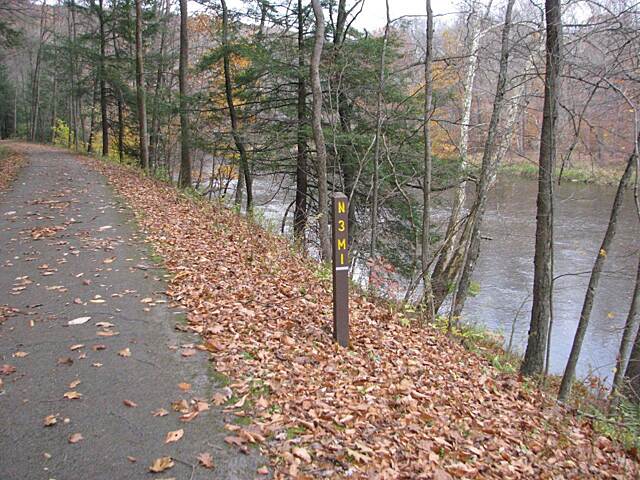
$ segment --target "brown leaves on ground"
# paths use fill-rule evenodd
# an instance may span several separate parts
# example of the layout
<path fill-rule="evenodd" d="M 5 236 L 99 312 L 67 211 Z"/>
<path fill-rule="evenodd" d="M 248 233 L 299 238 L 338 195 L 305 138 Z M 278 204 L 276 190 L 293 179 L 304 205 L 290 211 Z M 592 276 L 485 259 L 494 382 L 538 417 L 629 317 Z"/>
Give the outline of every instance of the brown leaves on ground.
<path fill-rule="evenodd" d="M 211 454 L 207 452 L 203 452 L 203 453 L 198 454 L 196 458 L 197 458 L 200 464 L 204 467 L 209 469 L 213 469 L 214 467 L 214 462 L 213 458 Z"/>
<path fill-rule="evenodd" d="M 25 165 L 26 161 L 25 157 L 16 153 L 11 152 L 5 156 L 0 155 L 0 191 L 7 189 L 16 177 L 23 165 Z"/>
<path fill-rule="evenodd" d="M 0 366 L 0 374 L 5 375 L 9 375 L 15 372 L 16 371 L 16 367 L 13 366 L 8 364 L 3 364 L 5 365 Z"/>
<path fill-rule="evenodd" d="M 45 417 L 44 421 L 44 425 L 45 427 L 52 426 L 56 424 L 57 424 L 57 420 L 56 415 L 49 415 Z"/>
<path fill-rule="evenodd" d="M 184 435 L 184 429 L 180 429 L 175 431 L 171 431 L 166 434 L 165 443 L 171 443 L 176 442 L 181 439 Z"/>
<path fill-rule="evenodd" d="M 102 171 L 138 213 L 138 221 L 173 276 L 168 294 L 190 311 L 187 329 L 204 335 L 203 346 L 211 353 L 216 370 L 235 379 L 233 397 L 217 392 L 211 400 L 216 405 L 235 401 L 227 410 L 248 409 L 254 415 L 253 424 L 268 441 L 262 444 L 274 461 L 277 476 L 380 478 L 589 478 L 602 477 L 635 478 L 639 472 L 638 463 L 612 442 L 599 442 L 590 422 L 574 417 L 540 392 L 526 390 L 515 377 L 502 375 L 486 361 L 427 326 L 403 326 L 388 306 L 357 295 L 351 295 L 351 347 L 343 350 L 333 342 L 331 331 L 331 292 L 329 282 L 318 279 L 316 263 L 292 252 L 288 241 L 265 232 L 226 209 L 188 199 L 168 185 L 138 175 L 134 169 L 87 159 L 87 163 Z M 229 443 L 245 449 L 248 438 L 239 430 L 225 439 Z"/>
<path fill-rule="evenodd" d="M 84 440 L 84 438 L 81 433 L 73 433 L 73 434 L 69 436 L 68 441 L 69 443 L 74 444 Z"/>
<path fill-rule="evenodd" d="M 149 468 L 149 470 L 154 473 L 160 473 L 172 468 L 175 464 L 171 457 L 161 457 L 154 460 L 153 464 Z"/>

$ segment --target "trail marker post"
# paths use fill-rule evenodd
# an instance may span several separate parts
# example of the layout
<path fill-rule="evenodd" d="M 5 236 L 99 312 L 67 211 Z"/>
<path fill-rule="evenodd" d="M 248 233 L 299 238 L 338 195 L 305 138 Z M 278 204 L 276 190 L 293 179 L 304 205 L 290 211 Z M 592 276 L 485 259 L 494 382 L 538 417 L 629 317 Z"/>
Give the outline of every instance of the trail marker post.
<path fill-rule="evenodd" d="M 348 197 L 343 193 L 335 193 L 333 197 L 333 226 L 332 230 L 333 242 L 333 331 L 334 340 L 343 347 L 347 347 L 349 342 L 349 320 L 348 297 L 348 271 L 349 267 L 348 252 Z"/>

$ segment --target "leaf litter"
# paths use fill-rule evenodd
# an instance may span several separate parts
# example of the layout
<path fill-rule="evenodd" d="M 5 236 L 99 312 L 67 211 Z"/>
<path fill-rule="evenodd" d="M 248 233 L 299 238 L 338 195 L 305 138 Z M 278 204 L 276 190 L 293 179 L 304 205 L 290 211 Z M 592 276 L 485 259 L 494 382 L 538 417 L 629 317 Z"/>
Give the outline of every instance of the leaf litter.
<path fill-rule="evenodd" d="M 525 478 L 604 477 L 633 478 L 639 474 L 638 462 L 617 445 L 597 435 L 588 419 L 577 418 L 542 392 L 528 389 L 514 376 L 501 373 L 480 357 L 428 326 L 402 324 L 391 307 L 356 294 L 350 295 L 351 345 L 347 350 L 334 344 L 331 332 L 331 284 L 317 275 L 317 263 L 292 250 L 287 240 L 267 233 L 224 208 L 186 197 L 167 184 L 140 176 L 135 169 L 84 158 L 85 162 L 104 174 L 137 213 L 137 221 L 173 276 L 167 294 L 189 311 L 187 329 L 201 334 L 218 373 L 232 377 L 236 404 L 248 394 L 240 416 L 249 412 L 253 426 L 265 440 L 260 447 L 271 457 L 276 479 L 288 476 L 376 478 Z M 157 459 L 149 470 L 158 473 L 174 465 L 170 456 Z M 249 438 L 235 432 L 224 441 L 244 448 Z M 217 392 L 211 401 L 218 406 L 234 399 Z M 253 401 L 262 398 L 260 407 L 252 407 Z"/>

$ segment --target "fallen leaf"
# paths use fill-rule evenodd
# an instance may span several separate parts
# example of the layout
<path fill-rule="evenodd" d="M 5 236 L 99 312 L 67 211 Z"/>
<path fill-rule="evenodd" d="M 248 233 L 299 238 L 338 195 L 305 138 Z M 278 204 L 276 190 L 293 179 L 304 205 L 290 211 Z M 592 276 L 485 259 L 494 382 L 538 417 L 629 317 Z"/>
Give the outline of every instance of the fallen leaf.
<path fill-rule="evenodd" d="M 128 462 L 129 460 L 132 464 L 133 463 L 137 462 L 137 458 L 132 456 L 127 456 Z"/>
<path fill-rule="evenodd" d="M 293 455 L 303 460 L 308 463 L 312 462 L 311 461 L 311 457 L 307 450 L 303 448 L 299 447 L 294 447 L 292 450 Z"/>
<path fill-rule="evenodd" d="M 44 426 L 46 427 L 55 425 L 57 423 L 57 419 L 55 415 L 49 415 L 45 417 L 44 422 Z"/>
<path fill-rule="evenodd" d="M 73 351 L 83 348 L 86 345 L 82 344 L 75 344 L 71 346 L 70 345 L 70 350 Z"/>
<path fill-rule="evenodd" d="M 105 350 L 107 348 L 106 345 L 102 344 L 95 344 L 90 348 L 95 351 Z"/>
<path fill-rule="evenodd" d="M 194 349 L 184 349 L 181 351 L 181 355 L 184 357 L 190 357 L 196 354 L 196 350 Z"/>
<path fill-rule="evenodd" d="M 95 335 L 103 337 L 110 337 L 119 335 L 119 332 L 109 331 L 100 331 Z"/>
<path fill-rule="evenodd" d="M 134 408 L 138 406 L 135 402 L 134 402 L 130 400 L 126 399 L 122 401 L 125 406 Z"/>
<path fill-rule="evenodd" d="M 74 399 L 80 399 L 82 396 L 82 394 L 78 392 L 74 391 L 71 391 L 67 392 L 63 395 L 64 397 L 65 398 L 73 400 Z"/>
<path fill-rule="evenodd" d="M 5 364 L 0 367 L 0 374 L 7 375 L 9 375 L 15 372 L 16 370 L 17 369 L 13 366 L 8 364 Z"/>
<path fill-rule="evenodd" d="M 233 394 L 232 390 L 228 387 L 224 387 L 224 388 L 214 393 L 212 397 L 212 401 L 215 405 L 220 406 L 227 402 L 231 398 Z"/>
<path fill-rule="evenodd" d="M 183 391 L 187 391 L 191 389 L 191 384 L 184 382 L 182 382 L 178 384 L 178 388 Z"/>
<path fill-rule="evenodd" d="M 211 454 L 207 452 L 203 452 L 196 456 L 202 466 L 209 469 L 213 469 L 214 467 L 214 463 L 213 458 Z"/>
<path fill-rule="evenodd" d="M 182 438 L 184 434 L 184 429 L 180 429 L 175 431 L 171 431 L 166 434 L 165 443 L 171 443 L 176 442 Z"/>
<path fill-rule="evenodd" d="M 165 409 L 163 408 L 159 408 L 151 413 L 154 415 L 152 416 L 157 417 L 162 417 L 168 415 L 169 412 Z"/>
<path fill-rule="evenodd" d="M 103 365 L 102 363 L 96 362 L 97 363 L 93 363 L 92 366 L 98 368 L 102 367 Z"/>
<path fill-rule="evenodd" d="M 144 298 L 139 302 L 144 303 L 149 303 L 153 302 L 153 299 L 151 297 L 148 297 Z"/>
<path fill-rule="evenodd" d="M 116 257 L 110 257 L 103 260 L 102 264 L 108 264 L 113 263 L 116 259 Z"/>
<path fill-rule="evenodd" d="M 102 226 L 98 228 L 98 231 L 104 231 L 112 228 L 112 226 L 108 225 L 104 225 L 106 226 Z"/>
<path fill-rule="evenodd" d="M 189 411 L 189 406 L 187 401 L 183 399 L 180 400 L 172 402 L 171 406 L 173 410 L 182 413 L 188 413 Z"/>
<path fill-rule="evenodd" d="M 261 466 L 257 471 L 258 474 L 263 475 L 268 475 L 269 473 L 269 471 L 267 467 L 265 466 Z"/>
<path fill-rule="evenodd" d="M 109 322 L 100 321 L 102 322 L 96 322 L 95 326 L 101 328 L 110 328 L 115 326 L 115 325 Z"/>
<path fill-rule="evenodd" d="M 73 389 L 78 386 L 81 382 L 81 380 L 77 380 L 79 379 L 73 381 L 69 384 L 69 388 Z"/>
<path fill-rule="evenodd" d="M 81 433 L 75 433 L 71 435 L 70 435 L 68 439 L 68 442 L 72 444 L 78 443 L 79 442 L 84 439 L 84 438 Z"/>
<path fill-rule="evenodd" d="M 184 422 L 189 422 L 191 421 L 198 416 L 200 412 L 196 409 L 193 410 L 180 416 L 180 420 Z"/>
<path fill-rule="evenodd" d="M 22 351 L 18 351 L 13 354 L 13 356 L 19 358 L 23 358 L 29 355 L 29 353 L 27 352 Z"/>
<path fill-rule="evenodd" d="M 172 457 L 161 457 L 154 460 L 153 464 L 150 466 L 149 470 L 154 473 L 159 473 L 167 470 L 173 467 L 175 464 L 171 458 Z"/>
<path fill-rule="evenodd" d="M 131 352 L 129 348 L 128 347 L 124 349 L 119 351 L 118 350 L 118 355 L 124 357 L 129 357 L 131 356 Z"/>
<path fill-rule="evenodd" d="M 62 365 L 72 365 L 74 360 L 69 357 L 61 357 L 57 359 L 57 364 Z"/>
<path fill-rule="evenodd" d="M 247 440 L 243 438 L 238 436 L 228 436 L 224 438 L 225 442 L 231 445 L 242 446 L 246 441 Z"/>
<path fill-rule="evenodd" d="M 238 402 L 233 405 L 233 408 L 239 408 L 243 407 L 248 396 L 248 394 L 246 395 L 244 395 Z"/>
<path fill-rule="evenodd" d="M 89 321 L 92 318 L 89 316 L 85 316 L 87 317 L 79 317 L 69 321 L 68 324 L 69 325 L 80 325 L 85 323 Z"/>

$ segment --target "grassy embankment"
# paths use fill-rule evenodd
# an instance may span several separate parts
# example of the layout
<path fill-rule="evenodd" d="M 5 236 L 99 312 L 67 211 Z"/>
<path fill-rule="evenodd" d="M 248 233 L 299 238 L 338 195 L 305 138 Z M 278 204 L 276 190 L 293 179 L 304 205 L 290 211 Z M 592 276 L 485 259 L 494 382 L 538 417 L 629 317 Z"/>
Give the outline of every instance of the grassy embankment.
<path fill-rule="evenodd" d="M 604 167 L 596 166 L 585 165 L 579 166 L 565 167 L 562 173 L 562 182 L 604 185 L 617 185 L 624 166 L 614 165 Z M 538 177 L 538 165 L 525 161 L 521 162 L 507 163 L 501 165 L 498 174 L 516 176 L 534 180 Z M 556 183 L 560 172 L 560 168 L 558 166 L 555 173 Z"/>

